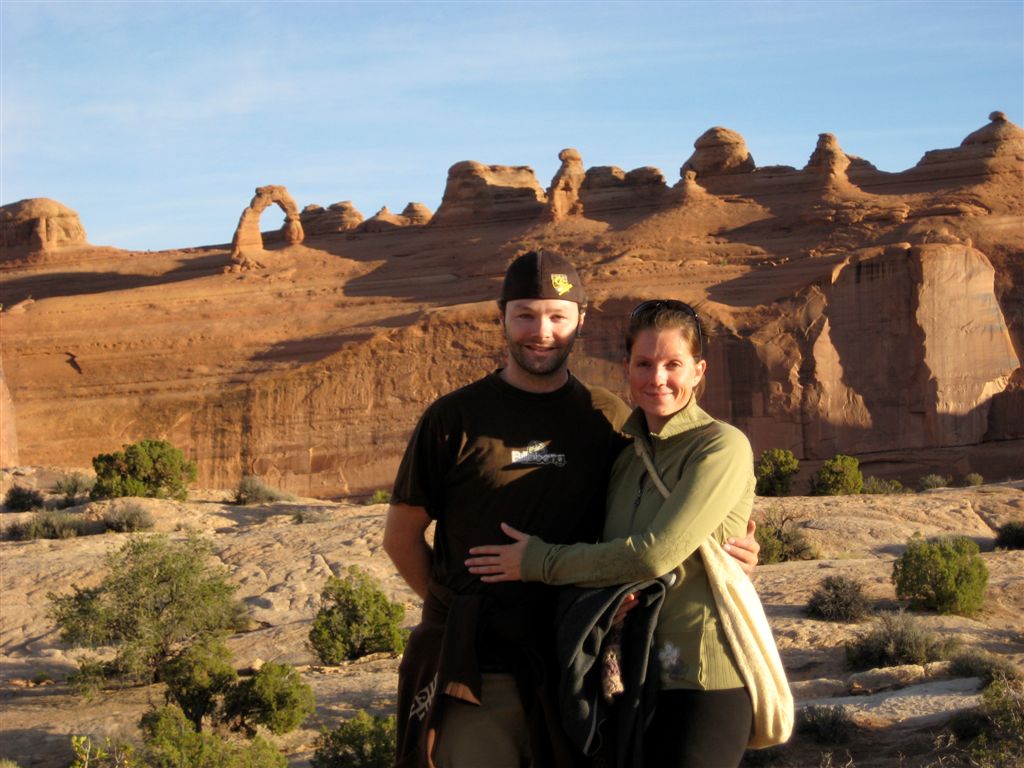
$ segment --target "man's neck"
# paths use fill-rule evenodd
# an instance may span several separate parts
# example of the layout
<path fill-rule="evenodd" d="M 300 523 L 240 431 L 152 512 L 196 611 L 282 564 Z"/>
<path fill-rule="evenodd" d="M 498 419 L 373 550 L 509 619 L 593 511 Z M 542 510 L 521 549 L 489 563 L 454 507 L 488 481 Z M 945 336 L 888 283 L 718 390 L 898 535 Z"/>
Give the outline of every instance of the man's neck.
<path fill-rule="evenodd" d="M 533 374 L 523 369 L 510 358 L 504 368 L 500 371 L 499 375 L 502 380 L 514 387 L 532 393 L 547 393 L 556 391 L 565 385 L 568 380 L 568 368 L 564 365 L 552 373 L 543 375 Z"/>

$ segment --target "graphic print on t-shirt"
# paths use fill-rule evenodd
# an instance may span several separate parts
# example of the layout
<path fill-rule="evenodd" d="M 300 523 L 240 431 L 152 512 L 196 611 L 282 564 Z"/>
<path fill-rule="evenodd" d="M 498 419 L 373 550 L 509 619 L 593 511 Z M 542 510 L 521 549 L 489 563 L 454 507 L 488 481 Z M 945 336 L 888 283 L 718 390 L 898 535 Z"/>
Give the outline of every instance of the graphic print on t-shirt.
<path fill-rule="evenodd" d="M 564 454 L 552 453 L 548 452 L 547 447 L 550 441 L 533 440 L 522 450 L 512 448 L 511 453 L 512 465 L 554 465 L 560 467 L 566 466 L 566 458 Z"/>

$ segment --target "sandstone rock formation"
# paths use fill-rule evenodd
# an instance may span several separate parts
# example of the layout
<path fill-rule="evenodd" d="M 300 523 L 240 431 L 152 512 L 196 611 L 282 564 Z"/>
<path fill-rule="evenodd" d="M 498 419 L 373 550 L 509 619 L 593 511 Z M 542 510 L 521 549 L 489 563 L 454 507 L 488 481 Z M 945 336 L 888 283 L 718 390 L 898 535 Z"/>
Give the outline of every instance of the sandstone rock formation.
<path fill-rule="evenodd" d="M 738 133 L 723 127 L 713 127 L 700 136 L 694 143 L 695 151 L 680 169 L 680 176 L 685 175 L 686 171 L 693 170 L 700 176 L 742 173 L 747 173 L 755 169 L 755 163 L 746 146 L 744 138 Z"/>
<path fill-rule="evenodd" d="M 86 233 L 75 211 L 59 202 L 46 198 L 30 198 L 0 207 L 0 242 L 4 250 L 31 252 L 49 251 L 64 246 L 87 245 Z"/>
<path fill-rule="evenodd" d="M 659 169 L 652 167 L 644 167 L 625 172 L 621 168 L 614 166 L 598 166 L 588 169 L 580 189 L 579 198 L 584 210 L 590 213 L 600 213 L 628 208 L 658 205 L 668 189 L 663 175 Z"/>
<path fill-rule="evenodd" d="M 366 220 L 358 227 L 358 231 L 371 233 L 388 231 L 404 227 L 409 226 L 410 220 L 404 216 L 391 213 L 387 206 L 383 206 L 374 216 Z"/>
<path fill-rule="evenodd" d="M 286 218 L 281 230 L 284 240 L 290 245 L 302 242 L 304 234 L 300 220 L 300 213 L 293 199 L 284 186 L 269 185 L 260 187 L 255 190 L 255 195 L 247 208 L 242 211 L 232 242 L 232 256 L 237 259 L 247 255 L 246 250 L 256 253 L 263 250 L 263 239 L 260 227 L 260 218 L 265 210 L 272 204 L 277 204 L 285 214 Z"/>
<path fill-rule="evenodd" d="M 501 364 L 503 343 L 494 304 L 504 266 L 522 248 L 542 246 L 567 254 L 577 263 L 592 299 L 586 335 L 575 348 L 572 368 L 582 379 L 624 393 L 619 362 L 624 318 L 635 302 L 658 295 L 698 302 L 709 325 L 707 409 L 748 433 L 756 450 L 787 447 L 811 466 L 837 452 L 849 453 L 908 483 L 929 472 L 1000 477 L 1020 472 L 1024 430 L 1024 154 L 1014 150 L 1021 129 L 997 117 L 964 146 L 927 154 L 929 162 L 892 174 L 845 155 L 834 138 L 824 135 L 806 167 L 718 172 L 749 154 L 737 134 L 715 160 L 707 146 L 697 148 L 695 164 L 670 191 L 657 169 L 591 168 L 579 188 L 581 211 L 557 225 L 546 220 L 547 198 L 529 169 L 459 162 L 451 170 L 444 202 L 428 226 L 411 227 L 411 213 L 379 215 L 374 226 L 390 226 L 385 237 L 320 234 L 315 243 L 267 254 L 260 274 L 219 274 L 224 249 L 209 247 L 125 259 L 123 253 L 86 248 L 74 271 L 57 275 L 44 264 L 3 264 L 0 358 L 13 406 L 13 427 L 0 433 L 24 463 L 88 466 L 92 456 L 141 438 L 168 437 L 198 462 L 203 484 L 231 487 L 247 472 L 304 495 L 335 496 L 388 487 L 410 430 L 427 402 Z M 71 352 L 86 375 L 68 366 Z"/>
<path fill-rule="evenodd" d="M 417 202 L 410 202 L 403 210 L 401 215 L 408 220 L 410 225 L 419 226 L 428 224 L 433 216 L 433 212 L 425 204 Z"/>
<path fill-rule="evenodd" d="M 544 215 L 548 221 L 561 221 L 569 217 L 583 214 L 583 208 L 580 199 L 580 190 L 585 178 L 581 154 L 574 148 L 565 148 L 558 154 L 561 164 L 547 192 L 548 200 Z"/>
<path fill-rule="evenodd" d="M 463 161 L 450 167 L 442 202 L 431 221 L 432 225 L 446 225 L 501 221 L 528 220 L 538 217 L 545 207 L 546 196 L 531 168 L 527 166 L 486 165 L 472 161 Z"/>
<path fill-rule="evenodd" d="M 300 221 L 304 232 L 308 235 L 332 234 L 356 229 L 363 222 L 364 217 L 354 206 L 351 201 L 342 201 L 331 204 L 326 209 L 318 205 L 309 205 L 304 208 L 300 216 Z"/>

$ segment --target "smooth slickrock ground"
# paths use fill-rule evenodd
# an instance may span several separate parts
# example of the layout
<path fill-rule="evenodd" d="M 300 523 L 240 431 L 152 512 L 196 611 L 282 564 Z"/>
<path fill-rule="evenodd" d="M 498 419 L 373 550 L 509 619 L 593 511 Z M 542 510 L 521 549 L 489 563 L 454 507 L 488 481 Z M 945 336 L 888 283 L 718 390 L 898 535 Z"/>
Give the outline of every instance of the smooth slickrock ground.
<path fill-rule="evenodd" d="M 975 618 L 923 615 L 927 626 L 1024 665 L 1024 639 L 1019 618 L 1024 612 L 1024 551 L 992 551 L 994 528 L 1010 520 L 1024 520 L 1024 481 L 965 489 L 944 489 L 917 494 L 836 498 L 757 499 L 756 516 L 791 515 L 820 553 L 819 560 L 760 567 L 754 580 L 765 604 L 799 704 L 841 703 L 863 730 L 849 748 L 859 768 L 912 766 L 931 750 L 931 738 L 955 711 L 977 705 L 980 682 L 974 679 L 951 679 L 943 664 L 853 675 L 843 668 L 843 644 L 863 628 L 808 619 L 802 612 L 809 595 L 825 575 L 840 574 L 860 579 L 877 609 L 894 609 L 898 605 L 889 579 L 892 561 L 912 534 L 965 533 L 980 542 L 990 574 L 985 611 Z M 355 564 L 367 569 L 393 598 L 407 606 L 407 623 L 415 623 L 419 602 L 398 576 L 380 546 L 386 506 L 356 506 L 308 499 L 247 507 L 228 505 L 228 492 L 194 491 L 189 501 L 136 500 L 154 515 L 157 530 L 181 537 L 188 528 L 212 537 L 219 560 L 229 568 L 257 629 L 230 638 L 237 666 L 244 669 L 258 660 L 277 660 L 299 665 L 318 698 L 317 713 L 298 731 L 273 740 L 287 752 L 292 766 L 307 766 L 319 728 L 332 727 L 359 708 L 384 715 L 394 709 L 398 659 L 381 655 L 335 668 L 322 668 L 305 643 L 320 589 L 329 574 Z M 123 544 L 127 535 L 109 533 L 60 541 L 0 542 L 0 757 L 15 759 L 22 768 L 65 766 L 70 760 L 69 736 L 77 733 L 134 737 L 138 719 L 148 707 L 164 702 L 161 686 L 103 692 L 91 701 L 74 696 L 62 681 L 82 653 L 62 646 L 46 614 L 46 593 L 92 584 L 101 577 L 103 555 Z M 797 740 L 787 754 L 791 765 L 818 765 L 820 753 L 830 748 Z M 56 472 L 27 469 L 0 479 L 47 488 Z M 110 501 L 75 508 L 97 519 Z M 7 512 L 0 520 L 5 527 L 23 515 Z M 58 681 L 34 684 L 42 676 Z"/>

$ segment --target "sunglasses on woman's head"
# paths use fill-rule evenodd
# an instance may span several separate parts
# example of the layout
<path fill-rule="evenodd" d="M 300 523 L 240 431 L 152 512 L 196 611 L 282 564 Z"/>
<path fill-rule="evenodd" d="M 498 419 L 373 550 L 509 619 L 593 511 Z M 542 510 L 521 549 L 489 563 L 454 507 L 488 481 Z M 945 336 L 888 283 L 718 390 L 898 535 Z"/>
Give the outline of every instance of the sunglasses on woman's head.
<path fill-rule="evenodd" d="M 684 312 L 692 317 L 697 331 L 699 355 L 696 359 L 701 359 L 703 355 L 703 341 L 701 327 L 698 315 L 692 306 L 682 301 L 671 299 L 654 299 L 641 302 L 631 312 L 629 318 L 631 323 L 649 313 L 653 314 L 663 308 L 674 311 Z"/>

